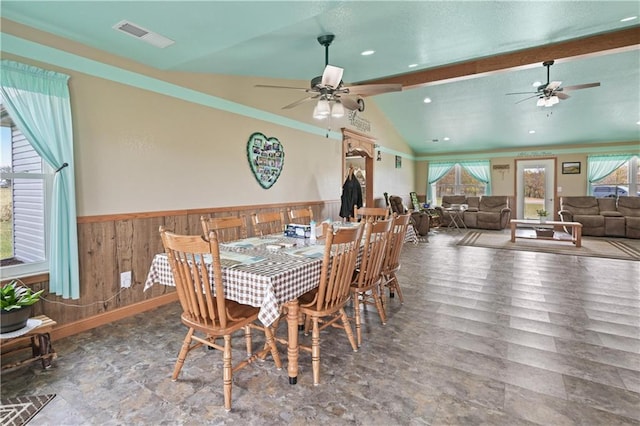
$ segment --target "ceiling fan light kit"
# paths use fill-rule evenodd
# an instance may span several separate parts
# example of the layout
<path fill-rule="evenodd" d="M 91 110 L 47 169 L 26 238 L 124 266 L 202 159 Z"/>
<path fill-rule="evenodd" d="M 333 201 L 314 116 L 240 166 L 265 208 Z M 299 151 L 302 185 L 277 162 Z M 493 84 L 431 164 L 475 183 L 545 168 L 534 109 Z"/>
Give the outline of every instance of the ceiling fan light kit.
<path fill-rule="evenodd" d="M 542 96 L 538 99 L 537 104 L 537 106 L 542 107 L 550 107 L 560 102 L 558 96 L 552 96 L 548 97 Z"/>

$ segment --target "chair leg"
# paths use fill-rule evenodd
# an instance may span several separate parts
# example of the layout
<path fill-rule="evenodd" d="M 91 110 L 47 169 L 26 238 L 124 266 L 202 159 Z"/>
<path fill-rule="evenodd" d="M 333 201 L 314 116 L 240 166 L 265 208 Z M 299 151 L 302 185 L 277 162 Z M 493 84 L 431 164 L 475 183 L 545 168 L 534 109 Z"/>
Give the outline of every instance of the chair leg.
<path fill-rule="evenodd" d="M 353 295 L 353 306 L 354 310 L 355 324 L 357 340 L 357 346 L 360 347 L 362 340 L 361 323 L 360 302 L 359 298 L 361 293 L 355 291 Z"/>
<path fill-rule="evenodd" d="M 249 326 L 245 326 L 244 328 L 246 345 L 247 353 L 247 358 L 251 358 L 252 354 L 252 342 L 251 327 Z"/>
<path fill-rule="evenodd" d="M 231 408 L 232 386 L 232 360 L 231 339 L 231 335 L 225 335 L 224 338 L 223 366 L 223 379 L 224 401 L 225 410 L 230 412 Z"/>
<path fill-rule="evenodd" d="M 304 329 L 304 335 L 307 336 L 308 336 L 309 332 L 310 327 L 311 329 L 312 321 L 312 320 L 308 315 L 305 319 L 304 326 L 303 331 Z"/>
<path fill-rule="evenodd" d="M 373 296 L 378 313 L 380 317 L 381 321 L 382 324 L 385 325 L 387 320 L 386 318 L 386 314 L 384 306 L 382 302 L 381 296 L 379 292 L 374 290 L 373 295 Z"/>
<path fill-rule="evenodd" d="M 313 381 L 314 385 L 319 385 L 320 367 L 320 341 L 319 320 L 317 317 L 313 317 L 312 322 L 313 323 L 312 330 L 312 359 Z M 309 320 L 309 318 L 306 319 Z"/>
<path fill-rule="evenodd" d="M 187 355 L 190 349 L 190 345 L 192 336 L 195 330 L 192 328 L 190 328 L 187 333 L 184 340 L 176 362 L 172 376 L 172 381 L 176 381 L 179 374 L 184 364 Z"/>
<path fill-rule="evenodd" d="M 349 319 L 343 307 L 340 309 L 340 313 L 342 320 L 343 326 L 344 328 L 350 343 L 354 352 L 358 352 L 358 347 L 352 330 L 351 327 Z"/>
<path fill-rule="evenodd" d="M 278 370 L 282 369 L 282 362 L 280 358 L 274 338 L 274 334 L 271 328 L 272 327 L 264 326 L 264 331 L 265 335 L 266 343 L 271 349 L 271 354 L 274 360 L 274 362 Z"/>
<path fill-rule="evenodd" d="M 398 294 L 400 301 L 401 304 L 404 303 L 403 295 L 397 277 L 394 272 L 393 277 L 393 284 L 394 288 Z"/>
<path fill-rule="evenodd" d="M 402 293 L 396 276 L 394 272 L 389 276 L 389 280 L 387 284 L 390 294 L 390 298 L 394 298 L 394 292 L 398 291 L 397 292 L 401 303 L 403 303 L 404 302 Z"/>

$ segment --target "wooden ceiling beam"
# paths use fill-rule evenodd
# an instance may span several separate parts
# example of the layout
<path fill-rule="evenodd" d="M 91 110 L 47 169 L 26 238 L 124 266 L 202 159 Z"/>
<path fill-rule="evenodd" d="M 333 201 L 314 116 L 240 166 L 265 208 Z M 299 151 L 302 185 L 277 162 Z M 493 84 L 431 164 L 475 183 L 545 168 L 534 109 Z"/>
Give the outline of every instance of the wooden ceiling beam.
<path fill-rule="evenodd" d="M 640 48 L 640 25 L 627 29 L 580 38 L 483 58 L 431 68 L 421 70 L 414 72 L 359 82 L 357 84 L 402 84 L 403 90 L 471 78 L 517 69 L 522 69 L 540 65 L 544 61 L 551 60 L 562 61 Z"/>

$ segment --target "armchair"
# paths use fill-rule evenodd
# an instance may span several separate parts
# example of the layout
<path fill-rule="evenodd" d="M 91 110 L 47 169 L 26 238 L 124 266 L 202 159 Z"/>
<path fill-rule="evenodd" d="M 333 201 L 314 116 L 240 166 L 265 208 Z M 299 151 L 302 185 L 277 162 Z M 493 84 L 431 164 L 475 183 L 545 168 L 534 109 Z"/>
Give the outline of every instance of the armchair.
<path fill-rule="evenodd" d="M 421 236 L 427 236 L 430 229 L 430 217 L 428 213 L 420 211 L 411 211 L 411 217 L 410 222 L 414 227 L 415 231 Z M 392 213 L 396 213 L 398 215 L 402 215 L 408 212 L 404 205 L 403 200 L 400 196 L 393 196 L 393 195 L 389 197 L 390 208 Z"/>
<path fill-rule="evenodd" d="M 477 215 L 477 227 L 483 229 L 493 229 L 497 230 L 506 228 L 507 224 L 509 223 L 511 211 L 507 196 L 482 196 L 480 199 Z M 465 212 L 465 222 L 467 213 L 472 214 L 474 212 Z"/>

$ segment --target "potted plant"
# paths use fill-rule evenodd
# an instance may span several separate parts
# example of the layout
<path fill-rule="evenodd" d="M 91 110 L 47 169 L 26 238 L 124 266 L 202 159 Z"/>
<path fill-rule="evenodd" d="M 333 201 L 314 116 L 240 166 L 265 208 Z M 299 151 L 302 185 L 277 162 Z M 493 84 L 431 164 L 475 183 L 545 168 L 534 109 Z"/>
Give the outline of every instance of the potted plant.
<path fill-rule="evenodd" d="M 19 280 L 12 280 L 0 288 L 0 333 L 7 333 L 24 328 L 31 313 L 30 307 L 38 301 L 44 289 L 34 293 L 32 289 L 26 286 L 21 284 Z"/>
<path fill-rule="evenodd" d="M 546 210 L 542 209 L 539 209 L 535 211 L 538 214 L 540 222 L 542 223 L 546 221 L 546 217 L 548 216 L 548 212 Z"/>

